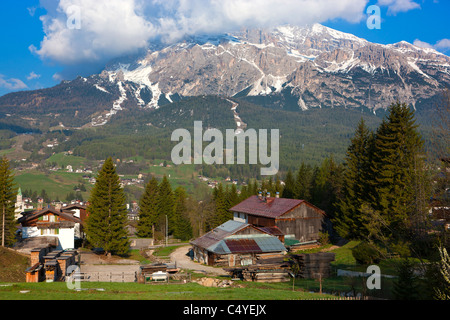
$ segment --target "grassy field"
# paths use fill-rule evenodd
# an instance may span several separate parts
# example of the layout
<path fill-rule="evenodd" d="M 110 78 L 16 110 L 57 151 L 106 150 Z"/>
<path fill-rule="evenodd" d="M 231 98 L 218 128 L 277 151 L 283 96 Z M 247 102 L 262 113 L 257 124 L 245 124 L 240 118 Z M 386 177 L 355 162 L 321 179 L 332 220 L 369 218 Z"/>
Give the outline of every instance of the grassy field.
<path fill-rule="evenodd" d="M 85 166 L 87 162 L 85 158 L 71 155 L 66 155 L 63 153 L 59 153 L 53 155 L 45 161 L 48 163 L 53 164 L 51 163 L 56 163 L 60 168 L 62 167 L 65 169 L 68 165 L 72 166 L 74 170 L 80 168 L 78 169 L 83 169 Z"/>
<path fill-rule="evenodd" d="M 300 290 L 292 291 L 289 285 L 285 284 L 284 288 L 272 288 L 268 290 L 267 286 L 261 286 L 253 285 L 242 288 L 207 288 L 195 283 L 166 285 L 149 285 L 133 283 L 82 283 L 80 292 L 68 289 L 66 283 L 15 283 L 13 284 L 0 284 L 0 300 L 118 300 L 294 300 L 311 300 L 329 297 L 329 296 L 306 292 Z"/>
<path fill-rule="evenodd" d="M 82 291 L 78 292 L 69 290 L 65 283 L 23 283 L 23 277 L 11 277 L 6 268 L 13 259 L 18 265 L 15 269 L 26 270 L 26 261 L 17 255 L 12 259 L 8 251 L 0 255 L 0 275 L 8 276 L 0 279 L 0 300 L 142 300 L 309 300 L 329 298 L 331 299 L 341 295 L 351 293 L 355 296 L 359 294 L 386 299 L 392 298 L 393 279 L 382 278 L 381 290 L 367 291 L 365 283 L 367 279 L 362 277 L 340 277 L 334 276 L 320 281 L 313 279 L 305 279 L 297 278 L 293 281 L 278 283 L 263 283 L 235 281 L 240 287 L 222 288 L 206 288 L 195 283 L 160 285 L 146 285 L 134 283 L 82 283 Z M 350 242 L 344 246 L 332 250 L 336 255 L 336 260 L 333 264 L 334 273 L 339 269 L 355 270 L 366 267 L 357 265 L 351 254 L 351 250 L 358 242 Z M 150 262 L 142 256 L 140 250 L 132 250 L 128 258 L 138 260 L 144 264 Z M 156 251 L 154 256 L 163 257 L 167 256 L 178 246 L 171 246 Z M 204 276 L 200 274 L 192 273 L 193 280 Z M 390 274 L 384 270 L 384 265 L 380 265 L 382 273 Z M 322 286 L 323 295 L 317 294 Z M 387 261 L 383 263 L 388 265 L 393 262 Z M 218 277 L 223 280 L 228 278 Z M 99 291 L 95 289 L 103 289 Z"/>
<path fill-rule="evenodd" d="M 22 190 L 30 190 L 35 191 L 39 194 L 44 189 L 51 199 L 54 200 L 58 197 L 61 201 L 65 200 L 67 193 L 75 192 L 73 188 L 83 181 L 88 192 L 82 192 L 83 198 L 87 199 L 89 195 L 89 190 L 93 187 L 87 181 L 82 179 L 83 174 L 63 172 L 59 172 L 43 173 L 34 169 L 33 171 L 23 172 L 17 172 L 15 176 L 15 182 L 17 187 L 21 187 Z"/>

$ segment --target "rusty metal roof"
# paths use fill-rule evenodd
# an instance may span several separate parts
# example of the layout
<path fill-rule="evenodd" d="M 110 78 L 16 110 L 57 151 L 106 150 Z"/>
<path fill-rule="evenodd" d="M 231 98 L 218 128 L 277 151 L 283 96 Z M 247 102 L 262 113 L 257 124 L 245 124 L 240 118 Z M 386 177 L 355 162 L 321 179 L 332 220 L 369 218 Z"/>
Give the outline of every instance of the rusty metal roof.
<path fill-rule="evenodd" d="M 258 246 L 257 242 L 253 239 L 226 239 L 225 243 L 231 253 L 261 253 L 262 249 Z"/>
<path fill-rule="evenodd" d="M 274 226 L 270 227 L 254 227 L 268 234 L 270 234 L 276 236 L 281 236 L 285 235 L 278 227 Z"/>
<path fill-rule="evenodd" d="M 264 217 L 273 218 L 277 218 L 290 211 L 304 202 L 304 200 L 291 199 L 281 198 L 266 198 L 266 200 L 262 200 L 257 196 L 252 196 L 230 209 L 230 211 L 237 212 L 245 213 Z"/>
<path fill-rule="evenodd" d="M 252 253 L 275 252 L 281 252 L 287 250 L 278 238 L 267 233 L 261 230 L 261 234 L 234 235 L 237 232 L 251 225 L 231 220 L 218 227 L 199 238 L 198 238 L 191 242 L 192 245 L 202 248 L 219 255 L 234 253 Z"/>

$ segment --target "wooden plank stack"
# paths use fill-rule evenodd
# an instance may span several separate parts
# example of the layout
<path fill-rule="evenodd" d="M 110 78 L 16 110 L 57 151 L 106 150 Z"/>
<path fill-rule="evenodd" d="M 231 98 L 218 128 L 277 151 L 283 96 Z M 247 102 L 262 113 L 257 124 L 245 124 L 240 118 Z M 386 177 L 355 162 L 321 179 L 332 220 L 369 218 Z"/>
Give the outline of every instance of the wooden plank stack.
<path fill-rule="evenodd" d="M 324 253 L 301 254 L 292 256 L 293 262 L 298 264 L 299 268 L 298 276 L 302 278 L 317 279 L 330 277 L 332 274 L 331 266 L 331 262 L 335 260 L 335 253 Z"/>
<path fill-rule="evenodd" d="M 247 266 L 243 267 L 231 268 L 224 269 L 229 272 L 232 278 L 240 278 L 245 281 L 264 282 L 285 282 L 290 281 L 290 277 L 289 273 L 290 269 L 290 263 L 285 261 L 284 260 L 284 256 L 278 256 L 265 259 L 260 259 L 257 264 Z"/>

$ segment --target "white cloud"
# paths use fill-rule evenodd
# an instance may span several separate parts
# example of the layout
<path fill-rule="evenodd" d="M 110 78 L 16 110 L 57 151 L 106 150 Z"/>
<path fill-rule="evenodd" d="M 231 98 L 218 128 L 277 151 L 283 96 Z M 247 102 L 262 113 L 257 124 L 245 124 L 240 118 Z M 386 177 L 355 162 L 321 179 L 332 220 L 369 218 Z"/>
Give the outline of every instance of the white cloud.
<path fill-rule="evenodd" d="M 388 14 L 390 14 L 394 15 L 400 12 L 405 12 L 416 9 L 420 9 L 421 8 L 420 4 L 417 3 L 413 0 L 378 0 L 378 5 L 383 6 L 388 6 Z"/>
<path fill-rule="evenodd" d="M 450 39 L 443 39 L 439 41 L 434 45 L 431 44 L 420 40 L 418 39 L 417 39 L 412 43 L 416 46 L 423 48 L 434 49 L 438 51 L 446 53 L 446 52 L 450 50 Z"/>
<path fill-rule="evenodd" d="M 418 39 L 414 40 L 413 44 L 418 47 L 423 48 L 430 49 L 434 49 L 433 45 L 430 44 L 426 42 L 424 42 Z"/>
<path fill-rule="evenodd" d="M 67 66 L 88 63 L 103 63 L 118 56 L 132 53 L 147 47 L 148 43 L 156 38 L 160 38 L 168 42 L 178 40 L 184 36 L 202 33 L 221 33 L 234 31 L 246 27 L 268 27 L 287 23 L 300 25 L 324 22 L 333 19 L 340 18 L 355 24 L 365 18 L 365 9 L 369 0 L 255 0 L 95 0 L 61 0 L 57 1 L 41 0 L 41 6 L 47 10 L 47 14 L 41 18 L 46 35 L 38 48 L 30 45 L 30 50 L 41 57 Z M 78 29 L 68 28 L 68 17 L 72 14 L 70 10 L 75 5 L 79 10 Z"/>
<path fill-rule="evenodd" d="M 33 71 L 27 76 L 27 80 L 39 79 L 42 76 L 38 74 L 37 74 Z"/>
<path fill-rule="evenodd" d="M 441 50 L 446 51 L 450 49 L 450 39 L 442 39 L 436 43 L 435 47 L 437 50 Z"/>
<path fill-rule="evenodd" d="M 142 16 L 138 14 L 139 6 L 135 0 L 101 0 L 97 1 L 85 0 L 60 0 L 58 7 L 54 10 L 47 8 L 51 13 L 41 17 L 46 35 L 42 41 L 39 49 L 33 47 L 29 48 L 43 59 L 48 59 L 66 65 L 72 65 L 82 62 L 90 62 L 101 61 L 145 47 L 150 35 L 155 31 L 152 25 Z M 68 21 L 72 16 L 71 10 L 75 6 L 79 6 L 80 29 L 68 29 Z"/>
<path fill-rule="evenodd" d="M 8 90 L 14 91 L 15 90 L 20 90 L 28 88 L 26 84 L 22 81 L 19 79 L 13 78 L 7 79 L 6 80 L 4 75 L 0 74 L 0 88 L 4 88 Z"/>
<path fill-rule="evenodd" d="M 369 1 L 363 0 L 344 0 L 340 1 L 328 0 L 280 0 L 276 1 L 270 0 L 191 0 L 154 0 L 154 4 L 161 4 L 170 14 L 160 17 L 161 34 L 171 39 L 187 34 L 215 32 L 227 32 L 246 27 L 269 27 L 284 24 L 291 24 L 300 25 L 324 22 L 331 19 L 340 18 L 353 23 L 361 21 L 364 17 L 364 9 Z"/>

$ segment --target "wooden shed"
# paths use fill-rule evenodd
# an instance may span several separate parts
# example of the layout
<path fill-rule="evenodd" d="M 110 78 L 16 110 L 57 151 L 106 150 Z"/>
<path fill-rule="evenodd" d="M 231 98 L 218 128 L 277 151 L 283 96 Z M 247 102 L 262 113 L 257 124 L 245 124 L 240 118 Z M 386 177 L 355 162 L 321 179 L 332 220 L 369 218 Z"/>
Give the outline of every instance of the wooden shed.
<path fill-rule="evenodd" d="M 321 232 L 325 221 L 326 215 L 324 211 L 304 200 L 291 199 L 272 197 L 252 196 L 230 209 L 234 215 L 234 220 L 261 228 L 270 228 L 277 227 L 287 237 L 292 237 L 301 242 L 315 241 L 319 239 L 319 232 Z"/>
<path fill-rule="evenodd" d="M 194 260 L 212 266 L 221 266 L 232 267 L 238 265 L 252 265 L 260 256 L 275 255 L 285 255 L 286 249 L 278 237 L 271 234 L 269 232 L 246 223 L 230 220 L 190 243 L 193 247 Z"/>

